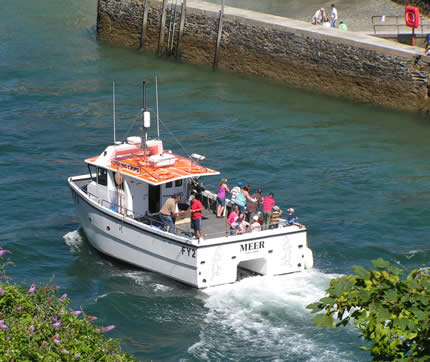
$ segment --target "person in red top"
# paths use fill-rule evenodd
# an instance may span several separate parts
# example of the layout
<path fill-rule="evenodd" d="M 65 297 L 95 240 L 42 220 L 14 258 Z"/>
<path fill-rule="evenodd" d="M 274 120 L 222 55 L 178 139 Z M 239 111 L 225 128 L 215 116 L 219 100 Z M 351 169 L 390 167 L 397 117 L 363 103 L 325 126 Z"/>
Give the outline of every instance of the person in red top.
<path fill-rule="evenodd" d="M 201 223 L 203 207 L 202 203 L 197 199 L 196 199 L 194 195 L 191 195 L 189 199 L 191 202 L 191 206 L 190 210 L 191 214 L 191 226 L 194 231 L 194 234 L 197 239 L 198 235 L 198 231 L 200 234 L 200 238 L 203 239 L 203 232 L 201 229 Z"/>
<path fill-rule="evenodd" d="M 276 204 L 275 200 L 273 199 L 274 195 L 273 193 L 269 193 L 267 197 L 266 195 L 263 200 L 263 230 L 267 230 L 269 227 L 271 223 L 271 219 L 273 206 L 277 205 Z"/>

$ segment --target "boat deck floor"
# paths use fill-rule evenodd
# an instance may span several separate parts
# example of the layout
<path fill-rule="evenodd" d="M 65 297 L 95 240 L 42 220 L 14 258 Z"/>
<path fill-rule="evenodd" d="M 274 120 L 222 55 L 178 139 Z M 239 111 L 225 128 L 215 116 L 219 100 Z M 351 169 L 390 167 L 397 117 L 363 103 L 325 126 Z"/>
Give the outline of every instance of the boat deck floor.
<path fill-rule="evenodd" d="M 201 229 L 203 233 L 205 239 L 209 239 L 214 238 L 228 236 L 229 234 L 229 226 L 227 222 L 226 218 L 217 218 L 216 215 L 212 209 L 207 209 L 205 208 L 203 212 L 203 217 L 201 223 Z M 193 231 L 189 218 L 188 221 L 182 224 L 175 224 L 178 230 L 177 234 L 180 235 L 182 230 L 188 234 L 192 235 Z"/>

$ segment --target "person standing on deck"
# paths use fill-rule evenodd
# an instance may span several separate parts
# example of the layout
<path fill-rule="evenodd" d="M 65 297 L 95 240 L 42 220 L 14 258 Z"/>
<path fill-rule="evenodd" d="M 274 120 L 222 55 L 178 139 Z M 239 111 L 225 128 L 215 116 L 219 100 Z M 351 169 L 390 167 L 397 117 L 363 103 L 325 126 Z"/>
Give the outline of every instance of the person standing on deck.
<path fill-rule="evenodd" d="M 274 199 L 274 195 L 273 193 L 269 193 L 267 197 L 266 195 L 263 200 L 263 230 L 267 230 L 268 229 L 271 222 L 272 210 L 276 203 Z"/>
<path fill-rule="evenodd" d="M 335 28 L 336 26 L 336 22 L 338 18 L 337 8 L 336 10 L 335 5 L 336 4 L 331 4 L 332 11 L 331 12 L 331 27 Z"/>
<path fill-rule="evenodd" d="M 235 201 L 237 196 L 240 192 L 241 188 L 243 187 L 243 183 L 238 181 L 237 186 L 233 187 L 230 192 L 231 196 L 231 200 L 232 204 L 235 204 Z"/>
<path fill-rule="evenodd" d="M 235 199 L 235 204 L 238 205 L 239 211 L 239 216 L 244 219 L 245 214 L 245 210 L 247 203 L 247 201 L 256 201 L 250 197 L 249 192 L 252 188 L 248 185 L 245 185 L 247 186 L 241 188 L 240 192 L 237 195 Z"/>
<path fill-rule="evenodd" d="M 262 189 L 258 188 L 256 192 L 253 194 L 251 196 L 252 200 L 250 201 L 248 202 L 247 207 L 247 221 L 252 222 L 253 218 L 257 213 L 258 211 L 258 207 L 263 204 Z M 255 203 L 254 201 L 251 201 L 256 199 Z"/>
<path fill-rule="evenodd" d="M 174 224 L 173 217 L 180 213 L 178 212 L 177 211 L 177 204 L 180 200 L 180 196 L 175 194 L 173 195 L 167 199 L 160 210 L 160 215 L 159 213 L 162 223 L 163 221 L 163 226 L 167 226 L 168 227 L 168 231 L 174 234 L 176 233 L 175 225 Z"/>
<path fill-rule="evenodd" d="M 226 192 L 230 192 L 230 191 L 226 183 L 227 179 L 226 180 L 225 178 L 220 181 L 217 196 L 216 202 L 217 204 L 217 217 L 220 218 L 224 216 L 222 216 L 225 206 L 225 202 Z"/>
<path fill-rule="evenodd" d="M 283 212 L 279 207 L 280 206 L 275 205 L 272 210 L 271 223 L 271 228 L 278 228 L 280 220 L 280 216 L 281 216 Z"/>
<path fill-rule="evenodd" d="M 201 202 L 197 199 L 196 199 L 194 195 L 191 195 L 189 199 L 191 203 L 190 211 L 191 213 L 191 226 L 194 231 L 194 234 L 196 238 L 198 238 L 200 233 L 200 239 L 203 239 L 203 232 L 201 228 L 201 222 L 202 218 L 203 206 Z"/>

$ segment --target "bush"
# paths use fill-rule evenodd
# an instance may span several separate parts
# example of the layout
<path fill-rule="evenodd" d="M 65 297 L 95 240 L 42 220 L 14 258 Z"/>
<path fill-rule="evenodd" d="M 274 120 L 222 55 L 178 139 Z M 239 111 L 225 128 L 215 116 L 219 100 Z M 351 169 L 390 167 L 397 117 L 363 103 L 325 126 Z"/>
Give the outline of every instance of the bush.
<path fill-rule="evenodd" d="M 306 306 L 314 313 L 321 312 L 313 318 L 318 327 L 323 326 L 334 328 L 347 325 L 350 321 L 358 328 L 365 339 L 370 342 L 370 347 L 364 346 L 360 348 L 370 351 L 375 360 L 430 361 L 430 276 L 429 269 L 414 269 L 404 279 L 405 271 L 380 258 L 372 261 L 374 268 L 368 270 L 361 266 L 353 266 L 355 275 L 345 276 L 331 280 L 327 295 L 318 302 Z"/>
<path fill-rule="evenodd" d="M 116 326 L 98 327 L 92 323 L 96 317 L 86 315 L 82 310 L 74 311 L 68 307 L 69 301 L 66 293 L 59 297 L 57 295 L 58 286 L 35 285 L 34 282 L 30 287 L 11 283 L 5 271 L 5 266 L 12 263 L 8 262 L 1 266 L 0 295 L 0 360 L 53 360 L 80 360 L 126 361 L 135 360 L 128 354 L 120 351 L 119 341 L 107 338 L 102 334 L 112 330 Z M 7 254 L 8 250 L 0 250 L 0 256 Z"/>

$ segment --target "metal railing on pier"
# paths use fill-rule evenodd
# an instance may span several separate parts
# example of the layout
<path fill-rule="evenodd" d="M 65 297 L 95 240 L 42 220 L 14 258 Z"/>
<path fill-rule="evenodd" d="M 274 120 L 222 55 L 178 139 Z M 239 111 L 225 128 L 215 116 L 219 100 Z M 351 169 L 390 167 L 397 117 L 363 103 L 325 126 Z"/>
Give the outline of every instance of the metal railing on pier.
<path fill-rule="evenodd" d="M 394 34 L 398 35 L 403 34 L 411 34 L 412 32 L 411 28 L 405 25 L 405 16 L 391 16 L 379 15 L 377 16 L 372 16 L 371 18 L 374 34 Z M 420 27 L 415 30 L 415 35 L 419 35 L 424 36 L 430 33 L 430 21 L 426 18 L 420 16 Z"/>

